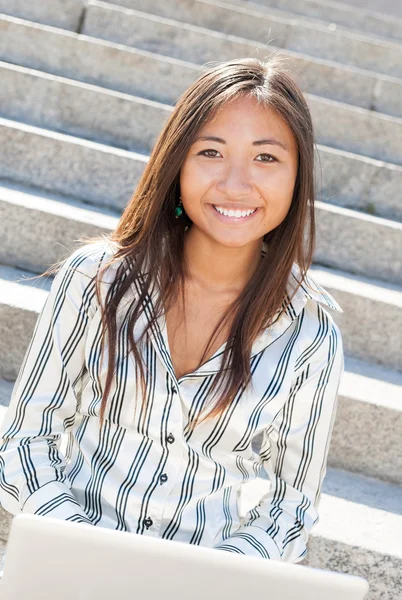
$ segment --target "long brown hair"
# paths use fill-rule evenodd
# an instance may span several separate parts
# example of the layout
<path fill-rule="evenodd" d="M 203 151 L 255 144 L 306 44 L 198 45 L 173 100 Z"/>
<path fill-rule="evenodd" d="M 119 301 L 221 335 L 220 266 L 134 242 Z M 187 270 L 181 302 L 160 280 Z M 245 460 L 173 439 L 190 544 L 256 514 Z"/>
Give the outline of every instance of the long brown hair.
<path fill-rule="evenodd" d="M 179 179 L 180 169 L 198 131 L 228 101 L 241 94 L 251 94 L 267 108 L 274 111 L 287 122 L 294 135 L 298 148 L 298 168 L 291 206 L 283 222 L 263 237 L 267 251 L 253 275 L 234 303 L 228 308 L 212 334 L 198 366 L 202 364 L 215 337 L 227 323 L 232 323 L 219 372 L 211 388 L 211 397 L 221 385 L 221 394 L 208 415 L 190 424 L 190 429 L 205 419 L 221 415 L 231 403 L 235 396 L 251 382 L 250 360 L 253 343 L 261 332 L 271 324 L 276 316 L 286 309 L 291 300 L 285 290 L 294 261 L 300 266 L 301 283 L 312 261 L 315 243 L 314 190 L 314 142 L 312 121 L 305 98 L 279 56 L 273 55 L 264 61 L 254 58 L 246 58 L 217 63 L 199 76 L 178 100 L 156 142 L 140 180 L 114 231 L 106 236 L 116 247 L 113 257 L 100 268 L 96 276 L 96 292 L 102 314 L 102 357 L 108 339 L 108 368 L 101 402 L 100 419 L 102 425 L 113 377 L 116 358 L 116 314 L 118 305 L 134 281 L 140 282 L 140 293 L 127 309 L 130 351 L 134 353 L 137 377 L 140 369 L 142 402 L 146 403 L 144 365 L 139 346 L 149 330 L 164 311 L 168 311 L 180 293 L 184 307 L 184 282 L 183 255 L 185 232 L 192 224 L 186 214 L 176 220 L 175 210 L 180 194 Z M 136 342 L 133 335 L 135 323 L 153 290 L 157 291 L 154 314 Z M 101 303 L 99 275 L 116 261 L 122 261 L 116 270 L 116 276 L 106 295 L 105 308 Z M 98 241 L 104 235 L 80 240 Z"/>

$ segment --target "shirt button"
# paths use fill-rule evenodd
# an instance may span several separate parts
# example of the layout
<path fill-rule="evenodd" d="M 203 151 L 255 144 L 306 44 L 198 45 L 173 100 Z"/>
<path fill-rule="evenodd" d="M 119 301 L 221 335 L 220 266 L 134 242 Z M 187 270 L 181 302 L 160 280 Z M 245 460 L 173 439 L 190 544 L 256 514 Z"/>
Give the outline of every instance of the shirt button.
<path fill-rule="evenodd" d="M 176 388 L 174 386 L 172 389 L 172 393 L 178 393 Z"/>
<path fill-rule="evenodd" d="M 168 479 L 168 477 L 165 473 L 161 475 L 160 478 L 161 483 L 165 483 Z"/>
<path fill-rule="evenodd" d="M 147 529 L 153 525 L 153 523 L 152 519 L 148 517 L 144 521 L 144 525 L 145 525 Z"/>
<path fill-rule="evenodd" d="M 175 440 L 174 436 L 173 436 L 171 432 L 167 438 L 167 440 L 169 443 L 173 443 Z"/>

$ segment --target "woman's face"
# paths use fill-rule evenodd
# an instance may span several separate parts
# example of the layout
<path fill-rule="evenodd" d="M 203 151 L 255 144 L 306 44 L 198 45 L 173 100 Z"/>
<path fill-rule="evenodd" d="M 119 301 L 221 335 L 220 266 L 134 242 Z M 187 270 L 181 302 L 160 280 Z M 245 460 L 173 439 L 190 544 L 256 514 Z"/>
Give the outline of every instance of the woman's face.
<path fill-rule="evenodd" d="M 258 104 L 254 97 L 242 96 L 231 101 L 199 131 L 183 163 L 180 174 L 180 184 L 183 207 L 193 223 L 191 227 L 218 243 L 228 247 L 241 247 L 262 239 L 264 235 L 277 227 L 285 218 L 291 205 L 298 166 L 298 151 L 296 141 L 290 128 L 280 116 Z M 219 213 L 214 206 L 222 209 L 248 211 L 258 210 L 249 217 L 225 216 Z"/>

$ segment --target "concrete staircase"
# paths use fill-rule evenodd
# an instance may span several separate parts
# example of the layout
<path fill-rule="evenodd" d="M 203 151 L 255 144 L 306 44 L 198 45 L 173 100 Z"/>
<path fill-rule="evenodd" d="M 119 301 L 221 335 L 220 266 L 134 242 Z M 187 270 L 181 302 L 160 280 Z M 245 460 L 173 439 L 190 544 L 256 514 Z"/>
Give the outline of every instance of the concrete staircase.
<path fill-rule="evenodd" d="M 3 415 L 50 282 L 24 279 L 40 272 L 76 246 L 77 238 L 113 229 L 141 174 L 155 140 L 179 95 L 206 67 L 207 62 L 247 56 L 267 57 L 275 47 L 288 56 L 312 110 L 322 171 L 322 192 L 317 205 L 317 247 L 311 274 L 337 298 L 345 313 L 332 313 L 342 331 L 346 358 L 319 519 L 309 539 L 309 555 L 302 564 L 364 576 L 370 582 L 369 600 L 402 600 L 402 87 L 402 21 L 321 0 L 168 0 L 114 0 L 110 3 L 80 0 L 45 0 L 29 3 L 24 0 L 0 0 L 0 419 Z M 12 516 L 0 508 L 0 551 L 4 552 Z M 267 482 L 259 479 L 248 486 L 246 502 L 253 505 Z"/>

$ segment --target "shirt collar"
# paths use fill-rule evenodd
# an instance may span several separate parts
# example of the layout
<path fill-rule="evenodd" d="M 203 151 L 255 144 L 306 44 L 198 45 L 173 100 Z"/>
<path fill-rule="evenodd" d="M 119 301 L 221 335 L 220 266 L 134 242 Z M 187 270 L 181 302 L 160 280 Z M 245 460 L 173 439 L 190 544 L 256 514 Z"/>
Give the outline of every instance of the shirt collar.
<path fill-rule="evenodd" d="M 332 309 L 342 313 L 344 311 L 330 293 L 323 287 L 314 280 L 312 276 L 306 274 L 292 301 L 296 309 L 300 307 L 301 310 L 309 298 L 310 299 L 321 303 Z M 296 280 L 301 280 L 301 269 L 295 261 L 292 266 L 291 271 L 286 288 L 288 295 L 291 296 L 298 284 Z M 264 241 L 260 255 L 265 256 L 267 249 L 267 245 Z"/>

